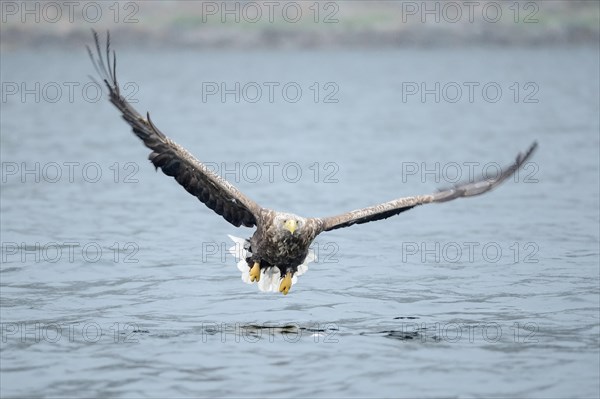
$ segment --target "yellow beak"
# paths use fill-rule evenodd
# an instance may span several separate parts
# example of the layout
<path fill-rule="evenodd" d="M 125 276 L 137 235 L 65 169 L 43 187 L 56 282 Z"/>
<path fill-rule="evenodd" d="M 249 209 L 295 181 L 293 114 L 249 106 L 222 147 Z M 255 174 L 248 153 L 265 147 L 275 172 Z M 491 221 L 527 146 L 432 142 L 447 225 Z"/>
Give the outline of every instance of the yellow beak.
<path fill-rule="evenodd" d="M 285 228 L 293 234 L 294 234 L 297 228 L 297 224 L 296 220 L 291 219 L 286 221 L 285 220 L 284 226 Z"/>

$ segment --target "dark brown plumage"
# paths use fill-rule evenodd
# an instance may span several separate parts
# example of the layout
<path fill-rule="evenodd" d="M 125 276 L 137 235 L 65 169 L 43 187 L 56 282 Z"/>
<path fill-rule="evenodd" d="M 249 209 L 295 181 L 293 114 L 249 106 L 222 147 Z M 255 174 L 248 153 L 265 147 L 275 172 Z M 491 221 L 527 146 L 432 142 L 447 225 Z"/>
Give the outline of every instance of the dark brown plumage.
<path fill-rule="evenodd" d="M 116 75 L 116 54 L 110 51 L 110 36 L 108 32 L 104 56 L 97 33 L 93 31 L 96 54 L 88 47 L 88 52 L 96 70 L 108 88 L 110 100 L 121 113 L 124 120 L 132 127 L 133 131 L 151 151 L 149 158 L 156 168 L 160 168 L 164 174 L 171 176 L 191 194 L 234 226 L 256 227 L 256 231 L 250 239 L 242 242 L 238 266 L 242 271 L 244 281 L 249 282 L 271 279 L 268 284 L 258 285 L 264 291 L 276 290 L 279 285 L 279 291 L 287 294 L 300 268 L 304 271 L 308 262 L 314 259 L 309 252 L 309 248 L 316 236 L 323 232 L 388 218 L 423 204 L 449 201 L 458 198 L 480 195 L 493 189 L 515 173 L 533 154 L 538 144 L 534 142 L 525 154 L 519 154 L 513 164 L 503 170 L 500 176 L 492 179 L 483 178 L 474 182 L 464 183 L 432 194 L 407 197 L 325 218 L 304 218 L 296 215 L 263 208 L 246 196 L 225 180 L 207 168 L 187 151 L 163 134 L 153 123 L 148 113 L 145 118 L 134 109 L 121 94 Z"/>

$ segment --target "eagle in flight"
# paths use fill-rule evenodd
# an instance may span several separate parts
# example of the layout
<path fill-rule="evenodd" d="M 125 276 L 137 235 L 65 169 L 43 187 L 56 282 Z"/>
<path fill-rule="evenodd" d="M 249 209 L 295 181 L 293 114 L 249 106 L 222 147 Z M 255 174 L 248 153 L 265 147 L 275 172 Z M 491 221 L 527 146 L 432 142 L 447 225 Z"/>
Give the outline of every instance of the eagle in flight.
<path fill-rule="evenodd" d="M 537 146 L 535 141 L 524 154 L 519 153 L 513 163 L 507 167 L 497 176 L 464 183 L 430 194 L 399 198 L 376 205 L 324 218 L 306 218 L 294 214 L 263 208 L 217 174 L 210 170 L 187 151 L 164 134 L 153 124 L 148 112 L 145 117 L 136 111 L 121 94 L 116 75 L 116 53 L 110 49 L 110 36 L 108 32 L 105 50 L 101 47 L 98 35 L 94 30 L 96 55 L 88 45 L 87 50 L 97 72 L 108 88 L 110 101 L 121 113 L 123 118 L 131 127 L 133 131 L 151 151 L 149 159 L 157 169 L 161 168 L 164 174 L 171 176 L 191 194 L 234 226 L 256 227 L 256 231 L 248 240 L 229 236 L 236 244 L 231 250 L 238 260 L 238 267 L 242 273 L 242 280 L 250 284 L 256 283 L 261 291 L 278 291 L 286 295 L 299 276 L 307 270 L 308 263 L 316 259 L 309 246 L 320 233 L 359 224 L 385 219 L 423 204 L 447 202 L 458 198 L 475 196 L 488 192 L 513 175 L 533 154 Z"/>

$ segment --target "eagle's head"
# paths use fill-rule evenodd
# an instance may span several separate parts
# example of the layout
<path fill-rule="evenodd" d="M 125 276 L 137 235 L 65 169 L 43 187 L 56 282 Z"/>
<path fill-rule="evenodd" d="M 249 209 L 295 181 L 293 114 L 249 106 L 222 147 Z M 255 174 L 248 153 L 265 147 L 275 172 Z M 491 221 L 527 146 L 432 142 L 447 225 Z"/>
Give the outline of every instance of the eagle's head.
<path fill-rule="evenodd" d="M 274 224 L 278 231 L 285 235 L 297 236 L 302 234 L 303 230 L 306 225 L 306 219 L 296 215 L 289 213 L 278 213 L 275 217 Z"/>

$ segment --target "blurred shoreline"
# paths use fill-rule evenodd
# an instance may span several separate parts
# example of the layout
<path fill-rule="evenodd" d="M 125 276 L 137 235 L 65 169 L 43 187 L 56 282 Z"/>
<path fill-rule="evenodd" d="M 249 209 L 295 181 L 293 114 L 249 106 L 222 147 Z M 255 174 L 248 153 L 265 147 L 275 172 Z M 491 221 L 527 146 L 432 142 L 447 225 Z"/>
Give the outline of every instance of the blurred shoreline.
<path fill-rule="evenodd" d="M 198 1 L 184 2 L 172 1 L 104 3 L 96 2 L 71 2 L 76 5 L 63 9 L 69 2 L 31 2 L 29 7 L 20 2 L 3 2 L 2 7 L 2 22 L 0 30 L 0 48 L 5 51 L 27 48 L 68 47 L 88 42 L 91 28 L 102 32 L 108 30 L 125 46 L 166 48 L 210 48 L 253 49 L 276 48 L 338 48 L 423 47 L 477 45 L 522 46 L 547 45 L 600 44 L 600 2 L 595 1 L 580 1 L 495 2 L 491 1 L 469 2 L 352 1 L 348 2 L 218 2 Z"/>

